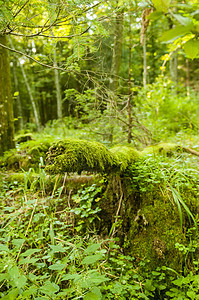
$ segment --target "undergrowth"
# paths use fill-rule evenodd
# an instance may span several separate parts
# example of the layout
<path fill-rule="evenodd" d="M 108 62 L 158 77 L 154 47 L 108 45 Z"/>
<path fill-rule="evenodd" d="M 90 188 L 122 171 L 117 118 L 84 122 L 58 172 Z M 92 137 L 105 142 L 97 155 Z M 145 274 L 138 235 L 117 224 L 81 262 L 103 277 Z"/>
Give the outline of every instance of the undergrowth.
<path fill-rule="evenodd" d="M 31 169 L 25 172 L 24 183 L 17 182 L 7 183 L 1 175 L 1 184 L 0 207 L 1 211 L 0 222 L 0 298 L 5 299 L 93 299 L 165 299 L 199 299 L 198 276 L 199 261 L 198 256 L 198 216 L 194 213 L 197 209 L 199 174 L 195 161 L 183 154 L 169 158 L 156 156 L 149 154 L 144 162 L 137 162 L 130 168 L 127 175 L 131 177 L 131 188 L 143 195 L 158 190 L 167 195 L 172 203 L 177 207 L 179 216 L 179 224 L 186 232 L 187 244 L 176 243 L 176 248 L 184 257 L 183 269 L 179 272 L 166 266 L 149 269 L 147 259 L 139 260 L 125 253 L 120 245 L 117 237 L 100 235 L 97 225 L 101 223 L 100 214 L 102 203 L 102 183 L 98 185 L 84 186 L 78 191 L 71 190 L 65 194 L 65 186 L 54 187 L 53 192 L 47 195 L 45 187 L 45 172 L 41 168 L 38 180 L 40 186 L 28 185 L 28 179 L 31 173 Z"/>

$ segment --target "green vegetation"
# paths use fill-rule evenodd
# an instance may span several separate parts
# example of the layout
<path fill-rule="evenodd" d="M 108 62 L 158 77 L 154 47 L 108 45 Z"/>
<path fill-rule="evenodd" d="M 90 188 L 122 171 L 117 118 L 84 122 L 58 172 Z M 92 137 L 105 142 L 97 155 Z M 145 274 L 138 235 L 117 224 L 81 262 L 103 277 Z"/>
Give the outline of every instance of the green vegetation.
<path fill-rule="evenodd" d="M 54 300 L 58 299 L 77 300 L 153 300 L 199 300 L 199 133 L 199 93 L 198 89 L 199 59 L 199 0 L 144 0 L 140 1 L 128 0 L 73 1 L 0 0 L 0 298 L 6 300 Z"/>

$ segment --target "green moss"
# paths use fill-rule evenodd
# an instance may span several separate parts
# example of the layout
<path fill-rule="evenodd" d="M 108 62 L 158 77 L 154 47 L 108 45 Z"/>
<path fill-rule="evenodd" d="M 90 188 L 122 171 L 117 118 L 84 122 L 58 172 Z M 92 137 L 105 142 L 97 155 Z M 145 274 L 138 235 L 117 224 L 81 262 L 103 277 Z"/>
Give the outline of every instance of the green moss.
<path fill-rule="evenodd" d="M 132 164 L 140 158 L 140 152 L 139 152 L 135 149 L 131 147 L 125 146 L 116 146 L 109 150 L 115 155 L 115 156 L 118 162 L 118 166 L 119 166 L 121 172 L 125 171 L 128 166 Z"/>
<path fill-rule="evenodd" d="M 30 168 L 34 168 L 35 170 L 39 168 L 40 158 L 41 157 L 42 157 L 44 161 L 46 157 L 46 152 L 47 152 L 50 146 L 50 144 L 49 140 L 35 141 L 31 141 L 33 140 L 21 144 L 19 149 L 9 150 L 11 151 L 6 152 L 4 156 L 0 158 L 0 163 L 1 167 L 3 167 L 7 170 L 18 170 L 22 169 L 27 170 Z"/>
<path fill-rule="evenodd" d="M 103 145 L 101 143 L 75 139 L 66 139 L 58 142 L 53 145 L 49 150 L 46 161 L 47 165 L 45 169 L 47 173 L 54 174 L 59 174 L 67 172 L 76 172 L 80 173 L 83 171 L 99 172 L 100 173 L 106 172 L 111 169 L 118 166 L 117 158 Z"/>
<path fill-rule="evenodd" d="M 33 137 L 31 133 L 28 133 L 20 135 L 15 138 L 16 143 L 20 144 L 21 143 L 27 142 L 28 141 L 33 140 Z"/>
<path fill-rule="evenodd" d="M 169 156 L 171 156 L 175 153 L 180 151 L 181 152 L 183 151 L 181 147 L 175 144 L 169 143 L 161 143 L 156 145 L 147 147 L 141 152 L 141 156 L 143 157 L 148 154 L 163 154 Z"/>
<path fill-rule="evenodd" d="M 178 211 L 173 206 L 169 200 L 163 199 L 162 195 L 154 192 L 150 195 L 146 194 L 146 198 L 141 198 L 140 209 L 126 212 L 126 218 L 128 214 L 129 222 L 130 222 L 129 227 L 130 229 L 126 237 L 126 241 L 125 246 L 128 252 L 139 261 L 140 260 L 145 260 L 151 270 L 156 269 L 157 266 L 165 265 L 178 271 L 182 268 L 183 255 L 175 247 L 175 243 L 186 244 L 186 237 L 181 229 Z"/>

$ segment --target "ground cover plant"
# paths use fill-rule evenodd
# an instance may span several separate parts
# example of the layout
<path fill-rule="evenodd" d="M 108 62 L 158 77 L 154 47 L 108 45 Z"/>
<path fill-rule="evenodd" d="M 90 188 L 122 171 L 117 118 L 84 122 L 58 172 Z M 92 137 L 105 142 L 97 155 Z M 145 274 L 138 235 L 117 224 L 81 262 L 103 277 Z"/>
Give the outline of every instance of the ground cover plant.
<path fill-rule="evenodd" d="M 8 180 L 2 177 L 1 184 L 1 229 L 0 251 L 1 259 L 0 290 L 2 299 L 197 299 L 198 291 L 197 283 L 198 257 L 198 188 L 199 176 L 197 164 L 198 158 L 186 153 L 170 152 L 170 156 L 145 150 L 146 157 L 131 164 L 124 173 L 119 176 L 103 174 L 94 181 L 81 184 L 77 183 L 81 177 L 90 175 L 75 175 L 76 183 L 72 185 L 58 175 L 54 175 L 50 190 L 48 184 L 48 176 L 41 167 L 44 163 L 41 158 L 39 172 L 31 178 L 31 169 L 22 172 L 23 176 L 20 180 L 12 174 L 12 180 Z M 163 225 L 162 232 L 160 213 L 164 217 L 166 211 L 168 220 Z M 108 211 L 113 209 L 114 215 L 108 216 Z M 73 174 L 70 180 L 74 180 Z M 132 209 L 129 205 L 135 205 Z"/>

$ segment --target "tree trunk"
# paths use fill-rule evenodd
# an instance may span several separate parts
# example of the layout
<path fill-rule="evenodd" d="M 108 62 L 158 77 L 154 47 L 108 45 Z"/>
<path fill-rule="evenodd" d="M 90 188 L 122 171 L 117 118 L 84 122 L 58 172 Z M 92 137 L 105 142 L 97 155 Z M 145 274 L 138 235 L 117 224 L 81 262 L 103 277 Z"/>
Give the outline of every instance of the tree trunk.
<path fill-rule="evenodd" d="M 54 55 L 54 67 L 55 67 L 54 71 L 55 81 L 56 90 L 57 106 L 57 115 L 58 119 L 62 119 L 63 115 L 62 110 L 62 97 L 60 81 L 60 74 L 58 70 L 56 69 L 57 65 L 57 51 L 56 46 L 55 44 Z"/>
<path fill-rule="evenodd" d="M 13 76 L 15 92 L 18 92 L 18 95 L 16 96 L 17 112 L 17 116 L 16 116 L 18 120 L 17 124 L 18 126 L 16 127 L 20 130 L 22 130 L 24 125 L 23 117 L 23 113 L 22 104 L 19 92 L 19 84 L 16 69 L 17 71 L 17 59 L 15 55 L 13 58 L 13 68 L 12 66 Z M 14 48 L 11 37 L 9 36 L 8 40 L 10 45 L 14 50 Z"/>
<path fill-rule="evenodd" d="M 186 85 L 187 93 L 187 97 L 190 97 L 190 74 L 189 65 L 189 61 L 190 60 L 186 59 Z"/>
<path fill-rule="evenodd" d="M 21 130 L 22 130 L 24 125 L 23 116 L 23 112 L 21 100 L 19 92 L 19 85 L 17 76 L 16 69 L 17 61 L 15 57 L 13 60 L 13 69 L 12 67 L 13 73 L 14 84 L 15 88 L 15 92 L 18 92 L 17 96 L 16 97 L 17 111 L 17 115 L 18 123 L 17 121 L 18 129 Z"/>
<path fill-rule="evenodd" d="M 41 129 L 41 125 L 40 120 L 39 111 L 36 104 L 31 88 L 25 71 L 23 66 L 20 62 L 20 66 L 24 80 L 25 84 L 27 88 L 30 99 L 32 106 L 35 119 L 36 127 L 37 125 L 37 130 L 40 130 Z"/>
<path fill-rule="evenodd" d="M 9 62 L 9 58 L 7 50 L 4 48 L 0 47 L 0 155 L 1 155 L 6 151 L 10 149 L 15 147 L 14 136 L 14 128 L 13 107 L 11 90 L 10 69 Z M 4 36 L 0 35 L 0 43 L 6 45 L 7 41 L 6 40 L 6 36 Z"/>
<path fill-rule="evenodd" d="M 143 87 L 145 88 L 147 84 L 147 66 L 146 51 L 146 37 L 144 34 L 143 41 Z"/>
<path fill-rule="evenodd" d="M 123 35 L 123 28 L 124 10 L 117 12 L 115 23 L 114 38 L 114 43 L 112 61 L 111 71 L 110 86 L 110 90 L 114 92 L 117 90 L 118 86 L 118 78 L 119 70 L 121 62 L 122 47 Z"/>
<path fill-rule="evenodd" d="M 127 105 L 128 115 L 128 143 L 131 143 L 132 135 L 132 108 L 131 103 L 132 99 L 131 82 L 131 60 L 132 42 L 132 33 L 131 26 L 132 20 L 132 16 L 130 13 L 129 28 L 129 80 L 128 85 L 129 83 L 129 93 Z"/>
<path fill-rule="evenodd" d="M 170 63 L 170 72 L 171 82 L 172 80 L 175 84 L 176 87 L 178 82 L 178 78 L 177 65 L 178 65 L 177 58 L 177 54 L 175 53 L 171 56 Z"/>

